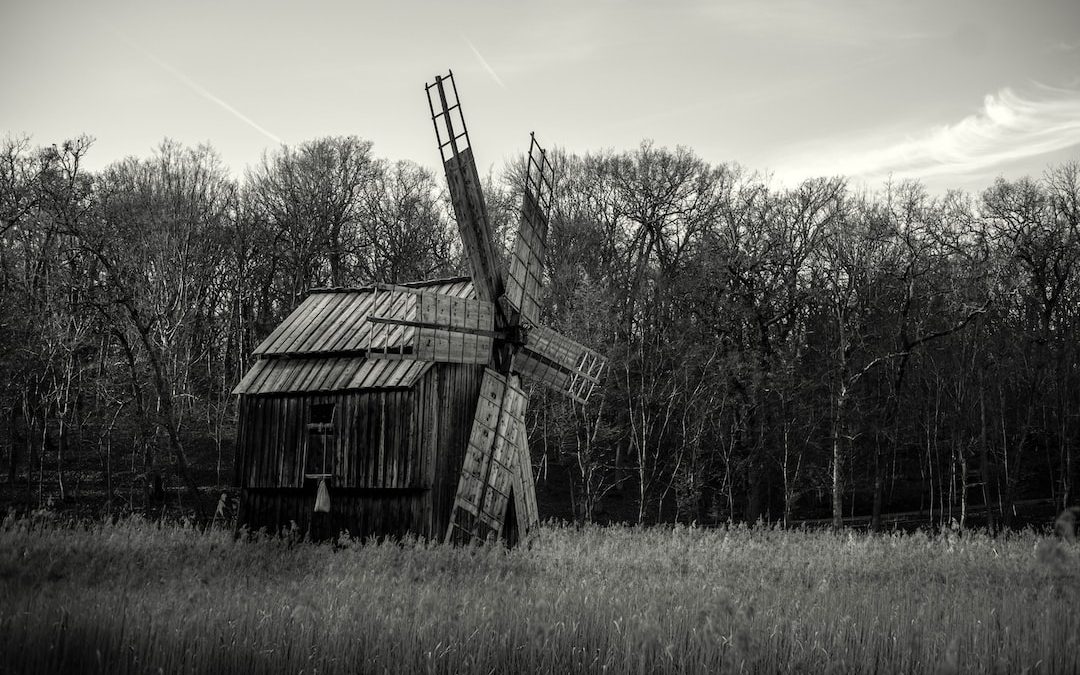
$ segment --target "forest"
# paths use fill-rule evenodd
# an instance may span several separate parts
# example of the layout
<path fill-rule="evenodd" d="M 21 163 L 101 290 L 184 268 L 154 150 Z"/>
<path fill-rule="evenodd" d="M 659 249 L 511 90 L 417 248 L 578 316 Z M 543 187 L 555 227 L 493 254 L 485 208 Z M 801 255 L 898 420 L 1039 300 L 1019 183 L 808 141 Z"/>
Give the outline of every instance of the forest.
<path fill-rule="evenodd" d="M 899 180 L 864 189 L 841 177 L 821 177 L 790 187 L 734 163 L 711 164 L 687 148 L 665 148 L 646 141 L 635 149 L 576 153 L 552 151 L 556 174 L 543 311 L 546 324 L 610 357 L 606 378 L 586 408 L 538 388 L 527 415 L 542 516 L 560 516 L 580 522 L 695 523 L 864 519 L 875 530 L 889 513 L 914 512 L 928 524 L 1015 525 L 1025 505 L 1045 504 L 1047 514 L 1077 502 L 1080 426 L 1080 162 L 1049 166 L 1040 177 L 995 180 L 980 193 L 932 194 L 917 181 Z M 164 142 L 147 157 L 132 157 L 91 172 L 83 166 L 94 149 L 90 136 L 39 147 L 28 138 L 8 136 L 0 151 L 0 507 L 79 508 L 108 512 L 202 509 L 231 485 L 236 402 L 230 392 L 252 361 L 251 351 L 312 289 L 457 276 L 468 272 L 442 176 L 414 163 L 383 158 L 361 137 L 323 138 L 276 149 L 236 179 L 212 147 Z M 483 181 L 489 212 L 505 257 L 517 228 L 524 159 L 489 169 Z"/>

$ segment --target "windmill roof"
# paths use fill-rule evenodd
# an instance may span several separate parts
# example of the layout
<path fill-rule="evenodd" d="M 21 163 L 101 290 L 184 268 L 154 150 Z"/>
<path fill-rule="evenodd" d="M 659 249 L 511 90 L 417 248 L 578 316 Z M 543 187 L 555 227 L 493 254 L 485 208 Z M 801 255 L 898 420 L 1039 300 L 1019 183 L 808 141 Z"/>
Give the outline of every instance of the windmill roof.
<path fill-rule="evenodd" d="M 391 331 L 373 331 L 368 318 L 377 310 L 384 317 L 404 319 L 411 306 L 406 303 L 395 306 L 391 303 L 396 294 L 377 293 L 373 286 L 353 288 L 315 288 L 310 294 L 254 351 L 259 358 L 234 389 L 233 394 L 260 394 L 403 388 L 412 387 L 430 364 L 416 361 L 368 360 L 365 355 L 368 348 L 393 349 L 407 342 L 415 328 L 403 326 Z M 472 282 L 469 276 L 401 284 L 465 299 L 474 297 Z"/>
<path fill-rule="evenodd" d="M 432 364 L 423 361 L 367 359 L 363 357 L 304 357 L 300 358 L 262 358 L 257 361 L 233 390 L 233 394 L 312 393 L 352 390 L 371 390 L 409 388 L 413 386 Z"/>
<path fill-rule="evenodd" d="M 260 356 L 283 355 L 353 353 L 372 347 L 378 348 L 395 347 L 405 342 L 412 328 L 405 327 L 400 331 L 372 331 L 373 325 L 367 320 L 376 309 L 387 318 L 405 319 L 410 305 L 386 307 L 393 294 L 375 292 L 374 287 L 315 289 L 253 352 Z M 473 298 L 472 282 L 467 276 L 453 279 L 401 284 L 463 298 Z"/>

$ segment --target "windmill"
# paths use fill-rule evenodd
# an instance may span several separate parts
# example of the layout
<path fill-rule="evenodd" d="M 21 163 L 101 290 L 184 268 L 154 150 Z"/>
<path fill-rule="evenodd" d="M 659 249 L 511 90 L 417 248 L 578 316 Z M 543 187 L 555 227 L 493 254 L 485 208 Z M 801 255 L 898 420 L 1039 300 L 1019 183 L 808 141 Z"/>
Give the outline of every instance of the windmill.
<path fill-rule="evenodd" d="M 466 299 L 410 287 L 379 285 L 377 291 L 391 296 L 373 302 L 383 310 L 374 312 L 367 319 L 373 327 L 367 347 L 367 358 L 484 365 L 485 369 L 445 540 L 460 543 L 499 537 L 529 541 L 536 533 L 538 522 L 534 483 L 524 421 L 529 396 L 521 383 L 522 378 L 548 386 L 584 405 L 599 382 L 606 360 L 600 354 L 540 324 L 539 294 L 541 290 L 554 172 L 544 150 L 531 136 L 520 223 L 507 273 L 499 269 L 473 152 L 452 72 L 425 85 L 439 152 L 445 170 L 458 228 L 468 259 L 475 297 Z"/>

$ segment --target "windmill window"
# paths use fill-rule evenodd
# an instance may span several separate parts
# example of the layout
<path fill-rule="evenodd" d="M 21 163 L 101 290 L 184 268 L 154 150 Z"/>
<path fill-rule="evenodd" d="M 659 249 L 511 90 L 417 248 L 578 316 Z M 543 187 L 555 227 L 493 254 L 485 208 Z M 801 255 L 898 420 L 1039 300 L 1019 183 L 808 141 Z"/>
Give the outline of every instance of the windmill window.
<path fill-rule="evenodd" d="M 308 436 L 305 466 L 307 478 L 316 478 L 327 475 L 331 472 L 333 443 L 332 434 L 335 411 L 335 403 L 310 403 L 308 410 L 308 419 L 307 428 Z"/>
<path fill-rule="evenodd" d="M 332 427 L 336 405 L 333 403 L 314 403 L 310 405 L 309 414 L 308 430 L 314 432 L 329 432 Z"/>

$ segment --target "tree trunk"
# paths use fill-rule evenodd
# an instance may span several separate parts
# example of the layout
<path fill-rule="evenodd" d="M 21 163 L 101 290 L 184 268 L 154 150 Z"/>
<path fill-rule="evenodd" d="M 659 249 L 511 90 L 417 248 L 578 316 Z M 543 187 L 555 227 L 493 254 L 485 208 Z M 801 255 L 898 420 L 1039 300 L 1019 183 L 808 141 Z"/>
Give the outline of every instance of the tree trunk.
<path fill-rule="evenodd" d="M 580 499 L 575 488 L 576 482 L 570 469 L 565 469 L 565 465 L 563 465 L 567 475 L 569 487 L 571 507 L 575 524 L 582 524 L 582 505 L 579 503 Z"/>
<path fill-rule="evenodd" d="M 762 515 L 763 511 L 762 504 L 763 500 L 762 479 L 762 470 L 758 463 L 752 457 L 748 463 L 747 478 L 748 483 L 747 490 L 747 510 L 745 516 L 746 521 L 751 524 L 756 522 Z"/>
<path fill-rule="evenodd" d="M 993 481 L 989 459 L 987 425 L 983 374 L 980 370 L 979 381 L 980 431 L 979 454 L 979 466 L 981 481 L 981 488 L 983 500 L 987 516 L 987 527 L 992 533 L 996 528 L 996 520 L 994 506 L 991 500 L 990 487 Z"/>
<path fill-rule="evenodd" d="M 788 527 L 793 516 L 796 498 L 796 483 L 797 475 L 792 475 L 790 467 L 791 460 L 790 431 L 785 422 L 782 438 L 782 467 L 783 487 L 783 526 Z"/>
<path fill-rule="evenodd" d="M 644 524 L 644 517 L 646 506 L 647 493 L 646 466 L 647 459 L 643 448 L 639 446 L 637 449 L 638 459 L 639 495 L 639 504 L 637 520 L 638 525 Z"/>
<path fill-rule="evenodd" d="M 883 498 L 883 477 L 882 460 L 880 444 L 880 436 L 878 436 L 878 440 L 875 444 L 874 467 L 873 501 L 872 506 L 871 530 L 878 533 L 881 529 L 881 517 Z"/>
<path fill-rule="evenodd" d="M 16 426 L 19 410 L 18 406 L 13 405 L 10 411 L 10 415 L 8 433 L 9 438 L 8 481 L 14 491 L 15 489 L 17 472 L 18 456 L 18 446 L 16 440 Z"/>
<path fill-rule="evenodd" d="M 968 489 L 969 485 L 968 478 L 968 460 L 965 448 L 958 444 L 960 449 L 961 479 L 961 488 L 960 492 L 961 508 L 960 519 L 959 523 L 961 528 L 966 528 L 968 511 Z"/>
<path fill-rule="evenodd" d="M 66 499 L 66 491 L 64 482 L 63 465 L 63 459 L 67 449 L 68 439 L 68 431 L 62 413 L 58 417 L 58 434 L 56 456 L 57 454 L 57 475 L 60 498 L 61 502 Z"/>
<path fill-rule="evenodd" d="M 835 401 L 832 424 L 832 510 L 833 528 L 840 529 L 843 525 L 843 482 L 842 469 L 843 459 L 844 413 L 847 392 L 845 386 L 841 383 L 841 389 Z"/>

